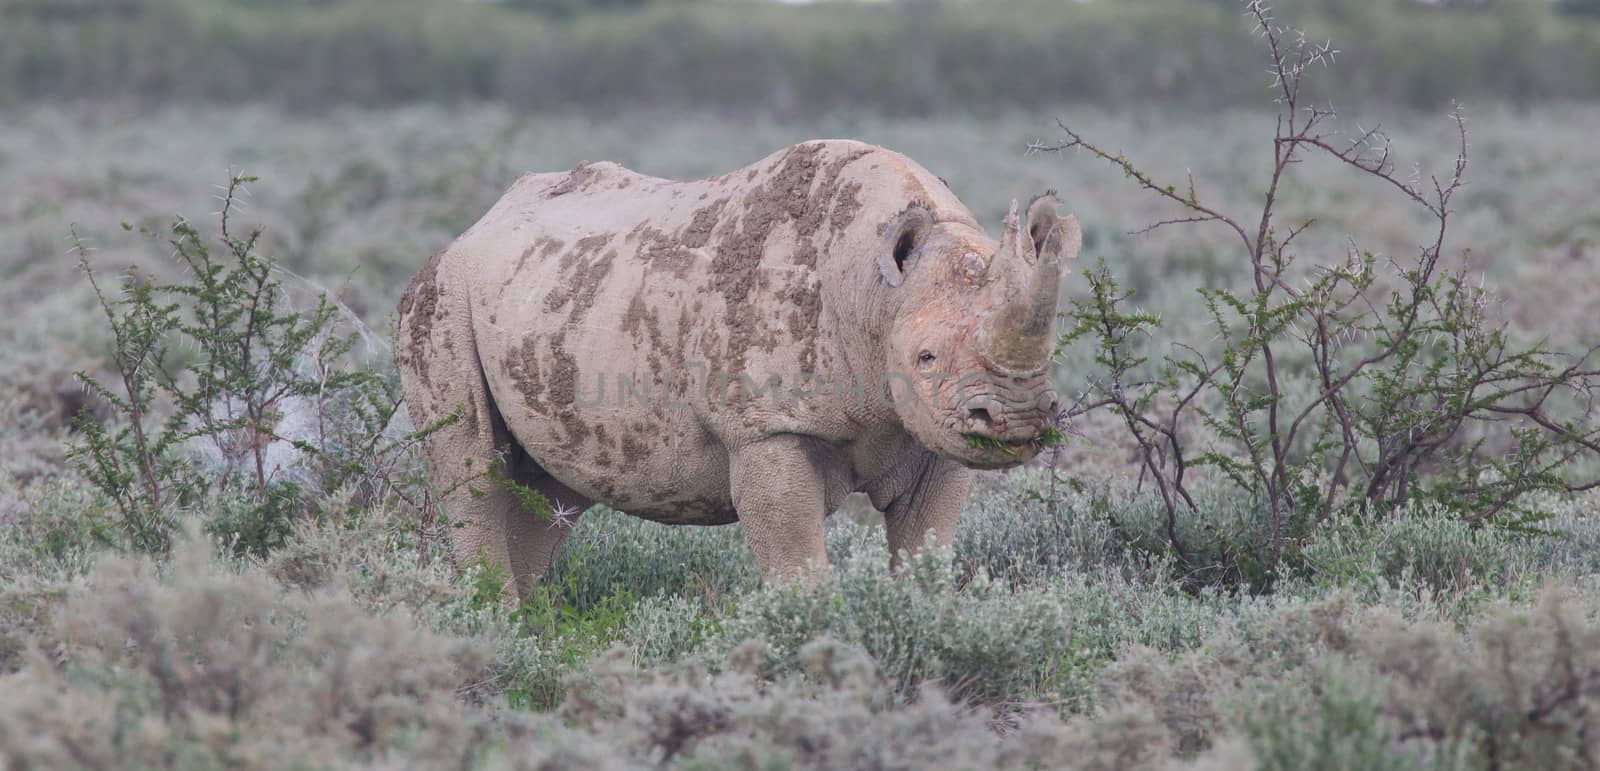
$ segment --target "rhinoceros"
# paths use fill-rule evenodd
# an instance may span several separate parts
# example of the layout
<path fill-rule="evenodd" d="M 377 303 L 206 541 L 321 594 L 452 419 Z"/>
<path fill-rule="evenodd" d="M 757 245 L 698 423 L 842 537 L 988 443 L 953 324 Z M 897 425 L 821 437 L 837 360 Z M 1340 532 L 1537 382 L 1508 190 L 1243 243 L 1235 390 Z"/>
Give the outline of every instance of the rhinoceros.
<path fill-rule="evenodd" d="M 479 222 L 420 268 L 399 305 L 401 379 L 408 411 L 417 427 L 433 426 L 424 453 L 451 519 L 457 560 L 491 560 L 509 568 L 512 601 L 550 566 L 573 518 L 528 511 L 529 487 L 562 513 L 578 513 L 596 503 L 655 522 L 701 525 L 740 523 L 764 577 L 813 577 L 827 570 L 823 519 L 853 492 L 863 492 L 883 515 L 895 561 L 929 543 L 950 544 L 973 470 L 1008 467 L 1030 460 L 1059 410 L 1050 365 L 1062 260 L 1076 258 L 1082 235 L 1075 217 L 1059 215 L 1054 192 L 1036 197 L 1019 213 L 1015 199 L 997 244 L 941 179 L 904 155 L 853 140 L 799 143 L 731 173 L 691 182 L 654 178 L 611 163 L 583 163 L 570 172 L 523 174 Z"/>

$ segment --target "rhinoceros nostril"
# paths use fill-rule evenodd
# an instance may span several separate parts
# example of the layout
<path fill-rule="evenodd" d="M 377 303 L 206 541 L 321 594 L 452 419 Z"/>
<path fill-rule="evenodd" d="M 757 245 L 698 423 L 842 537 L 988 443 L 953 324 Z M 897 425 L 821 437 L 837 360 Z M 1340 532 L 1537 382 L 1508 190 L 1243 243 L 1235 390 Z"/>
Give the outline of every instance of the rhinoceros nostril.
<path fill-rule="evenodd" d="M 987 425 L 993 425 L 994 421 L 988 409 L 981 407 L 968 409 L 968 417 Z"/>

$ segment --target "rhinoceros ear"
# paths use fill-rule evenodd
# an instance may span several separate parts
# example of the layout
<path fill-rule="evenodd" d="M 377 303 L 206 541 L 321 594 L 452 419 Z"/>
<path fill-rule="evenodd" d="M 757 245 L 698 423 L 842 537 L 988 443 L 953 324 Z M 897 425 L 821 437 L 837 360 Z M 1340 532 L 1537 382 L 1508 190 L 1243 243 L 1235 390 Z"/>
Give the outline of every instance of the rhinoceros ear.
<path fill-rule="evenodd" d="M 1037 261 L 1042 256 L 1071 260 L 1077 258 L 1081 245 L 1081 228 L 1074 216 L 1061 217 L 1058 213 L 1058 203 L 1055 190 L 1050 190 L 1032 200 L 1027 208 L 1026 221 L 1027 242 L 1024 246 L 1024 254 L 1028 260 Z"/>
<path fill-rule="evenodd" d="M 881 272 L 887 284 L 893 288 L 902 284 L 916 252 L 922 245 L 932 228 L 933 222 L 931 214 L 923 207 L 912 204 L 885 228 L 885 239 L 879 251 L 877 261 Z"/>

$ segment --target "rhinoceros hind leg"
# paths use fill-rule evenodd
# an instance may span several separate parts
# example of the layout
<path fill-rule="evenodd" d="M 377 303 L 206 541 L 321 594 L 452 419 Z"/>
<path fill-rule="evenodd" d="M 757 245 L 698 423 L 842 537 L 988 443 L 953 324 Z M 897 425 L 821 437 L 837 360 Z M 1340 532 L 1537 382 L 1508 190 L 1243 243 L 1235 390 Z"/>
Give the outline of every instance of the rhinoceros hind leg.
<path fill-rule="evenodd" d="M 778 435 L 761 440 L 735 451 L 730 458 L 731 491 L 733 504 L 764 578 L 811 580 L 825 572 L 828 567 L 823 530 L 826 493 L 823 474 L 814 461 L 809 439 L 794 435 Z"/>
<path fill-rule="evenodd" d="M 451 535 L 455 562 L 463 567 L 486 563 L 502 566 L 509 573 L 503 596 L 508 605 L 517 606 L 526 598 L 533 583 L 549 569 L 578 516 L 593 503 L 545 473 L 512 441 L 493 405 L 485 399 L 477 404 L 477 414 L 488 416 L 485 421 L 471 420 L 445 426 L 428 438 L 427 447 L 436 487 L 443 493 L 443 507 L 452 522 Z M 547 498 L 558 517 L 529 511 L 502 478 L 532 489 Z"/>
<path fill-rule="evenodd" d="M 577 493 L 539 468 L 524 452 L 514 448 L 509 453 L 517 458 L 508 463 L 511 478 L 519 484 L 533 489 L 545 497 L 553 511 L 548 515 L 528 511 L 517 501 L 513 501 L 514 507 L 506 512 L 505 528 L 509 566 L 515 581 L 518 600 L 525 599 L 533 582 L 550 569 L 561 546 L 570 534 L 579 515 L 593 505 L 593 501 Z"/>
<path fill-rule="evenodd" d="M 572 516 L 553 520 L 526 510 L 514 492 L 496 479 L 490 468 L 501 462 L 508 478 L 545 494 L 559 510 L 580 512 L 592 503 L 550 477 L 516 443 L 494 403 L 472 344 L 463 298 L 442 281 L 436 285 L 439 310 L 427 325 L 415 314 L 402 316 L 402 337 L 413 342 L 400 356 L 405 400 L 414 425 L 432 428 L 423 443 L 435 489 L 441 493 L 441 507 L 452 524 L 450 531 L 455 562 L 464 568 L 486 562 L 504 568 L 509 576 L 502 594 L 508 604 L 520 604 L 534 580 L 547 570 L 571 529 Z"/>

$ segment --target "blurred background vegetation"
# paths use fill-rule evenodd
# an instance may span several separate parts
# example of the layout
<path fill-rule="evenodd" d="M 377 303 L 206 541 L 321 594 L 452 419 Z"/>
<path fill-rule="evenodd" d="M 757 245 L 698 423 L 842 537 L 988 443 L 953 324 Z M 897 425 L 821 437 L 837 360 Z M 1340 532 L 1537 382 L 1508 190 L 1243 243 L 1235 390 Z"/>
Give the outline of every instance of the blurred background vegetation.
<path fill-rule="evenodd" d="M 274 101 L 304 111 L 336 104 L 386 105 L 414 101 L 500 101 L 518 108 L 603 113 L 621 108 L 759 110 L 783 116 L 850 107 L 900 115 L 971 113 L 1000 109 L 1034 110 L 1085 101 L 1116 105 L 1151 102 L 1207 108 L 1259 103 L 1259 84 L 1238 74 L 1260 69 L 1249 25 L 1234 0 L 915 0 L 794 4 L 742 0 L 0 0 L 0 104 L 29 100 Z M 1380 102 L 1432 108 L 1454 99 L 1529 102 L 1600 98 L 1600 0 L 1285 0 L 1273 9 L 1315 38 L 1336 40 L 1340 77 L 1324 79 L 1325 96 L 1342 104 Z"/>

